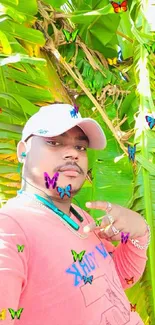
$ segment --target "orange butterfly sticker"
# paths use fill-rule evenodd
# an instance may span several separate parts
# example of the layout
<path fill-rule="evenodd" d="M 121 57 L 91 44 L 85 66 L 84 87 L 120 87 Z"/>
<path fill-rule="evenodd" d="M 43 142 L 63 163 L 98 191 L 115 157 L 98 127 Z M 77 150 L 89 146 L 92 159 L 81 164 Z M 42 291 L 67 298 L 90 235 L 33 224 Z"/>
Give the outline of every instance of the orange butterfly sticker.
<path fill-rule="evenodd" d="M 134 277 L 132 277 L 129 279 L 125 278 L 127 284 L 129 285 L 134 283 Z"/>
<path fill-rule="evenodd" d="M 130 303 L 131 311 L 132 313 L 132 311 L 135 312 L 136 310 L 136 304 L 134 305 Z"/>
<path fill-rule="evenodd" d="M 6 309 L 2 309 L 4 310 L 1 310 L 0 315 L 0 320 L 5 320 L 6 318 Z"/>
<path fill-rule="evenodd" d="M 127 11 L 127 0 L 125 1 L 121 2 L 123 3 L 119 2 L 117 3 L 113 1 L 111 3 L 114 9 L 114 12 L 117 13 L 123 12 Z"/>

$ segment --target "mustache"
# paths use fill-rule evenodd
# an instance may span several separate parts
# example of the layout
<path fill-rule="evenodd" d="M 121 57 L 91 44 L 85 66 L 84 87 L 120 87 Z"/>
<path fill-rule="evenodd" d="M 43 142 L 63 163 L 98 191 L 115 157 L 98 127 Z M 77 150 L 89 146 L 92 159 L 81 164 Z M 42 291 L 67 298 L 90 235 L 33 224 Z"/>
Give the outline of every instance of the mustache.
<path fill-rule="evenodd" d="M 82 169 L 78 164 L 74 162 L 75 163 L 71 162 L 66 162 L 66 164 L 61 165 L 57 166 L 57 170 L 55 171 L 57 171 L 62 168 L 65 167 L 72 165 L 72 166 L 76 166 L 79 170 L 81 174 L 85 174 L 84 173 Z"/>

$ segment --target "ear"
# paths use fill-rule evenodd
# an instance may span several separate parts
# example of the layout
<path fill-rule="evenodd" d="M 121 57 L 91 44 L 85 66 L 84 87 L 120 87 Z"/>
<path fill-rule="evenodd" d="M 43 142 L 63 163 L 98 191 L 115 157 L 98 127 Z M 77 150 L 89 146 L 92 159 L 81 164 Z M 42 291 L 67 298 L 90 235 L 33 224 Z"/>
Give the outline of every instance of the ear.
<path fill-rule="evenodd" d="M 23 158 L 24 160 L 25 158 L 21 156 L 22 152 L 25 152 L 26 154 L 27 146 L 26 142 L 22 141 L 20 141 L 17 145 L 17 154 L 18 160 L 21 164 L 23 162 Z"/>

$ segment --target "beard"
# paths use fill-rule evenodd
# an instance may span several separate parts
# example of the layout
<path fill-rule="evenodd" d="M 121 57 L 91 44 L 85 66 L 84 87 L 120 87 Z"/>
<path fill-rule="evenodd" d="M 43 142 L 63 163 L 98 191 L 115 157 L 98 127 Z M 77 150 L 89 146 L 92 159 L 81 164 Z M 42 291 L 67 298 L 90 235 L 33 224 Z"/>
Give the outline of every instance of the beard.
<path fill-rule="evenodd" d="M 52 198 L 58 199 L 59 194 L 57 192 L 56 187 L 54 190 L 51 186 L 48 190 L 45 185 L 45 181 L 43 180 L 43 176 L 37 175 L 32 172 L 31 169 L 26 169 L 25 174 L 24 172 L 22 176 L 26 179 L 25 180 L 23 184 L 23 190 L 32 190 L 37 193 L 36 190 L 40 191 L 39 192 L 39 195 L 46 197 L 47 195 Z M 57 186 L 64 188 L 68 185 L 71 184 L 71 197 L 74 197 L 81 189 L 85 181 L 86 177 L 87 176 L 83 174 L 76 178 L 74 177 L 67 177 L 61 176 L 61 180 L 59 184 L 59 180 Z M 69 198 L 65 195 L 63 199 L 64 201 Z"/>
<path fill-rule="evenodd" d="M 74 196 L 80 191 L 82 186 L 78 187 L 80 188 L 74 188 L 76 189 L 72 188 L 71 194 L 72 192 L 72 196 Z"/>
<path fill-rule="evenodd" d="M 81 189 L 85 181 L 85 177 L 81 182 L 77 182 L 80 184 L 75 183 L 77 184 L 75 184 L 74 180 L 73 183 L 71 179 L 70 183 L 72 187 L 72 188 L 71 192 L 72 196 L 76 195 Z"/>

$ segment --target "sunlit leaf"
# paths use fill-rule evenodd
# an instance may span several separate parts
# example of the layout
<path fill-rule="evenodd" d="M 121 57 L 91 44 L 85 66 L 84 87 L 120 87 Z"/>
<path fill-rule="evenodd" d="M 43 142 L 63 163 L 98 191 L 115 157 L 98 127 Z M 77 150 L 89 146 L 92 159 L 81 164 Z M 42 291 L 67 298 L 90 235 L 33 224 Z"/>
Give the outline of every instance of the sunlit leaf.
<path fill-rule="evenodd" d="M 59 8 L 67 1 L 63 0 L 44 0 L 44 2 L 50 5 L 54 8 Z"/>
<path fill-rule="evenodd" d="M 27 28 L 26 26 L 17 24 L 12 22 L 6 21 L 5 21 L 1 23 L 1 30 L 12 35 L 18 39 L 21 39 L 29 42 L 38 44 L 43 46 L 45 43 L 45 39 L 43 35 L 39 30 L 35 30 L 31 28 Z"/>
<path fill-rule="evenodd" d="M 5 6 L 2 4 L 0 4 L 0 15 L 6 15 L 10 16 L 13 20 L 17 22 L 22 23 L 26 20 L 26 16 L 23 14 L 17 11 L 17 9 L 15 9 L 10 6 Z"/>
<path fill-rule="evenodd" d="M 14 54 L 16 55 L 11 54 L 13 55 L 3 58 L 1 58 L 4 55 L 0 55 L 0 67 L 1 66 L 11 63 L 15 63 L 20 62 L 38 65 L 45 65 L 46 63 L 47 62 L 43 59 L 39 58 L 33 58 L 26 55 L 20 54 Z"/>
<path fill-rule="evenodd" d="M 5 34 L 5 32 L 4 34 L 1 30 L 0 32 L 0 42 L 2 46 L 3 50 L 3 53 L 6 54 L 11 54 L 12 52 L 12 50 L 9 42 Z"/>

